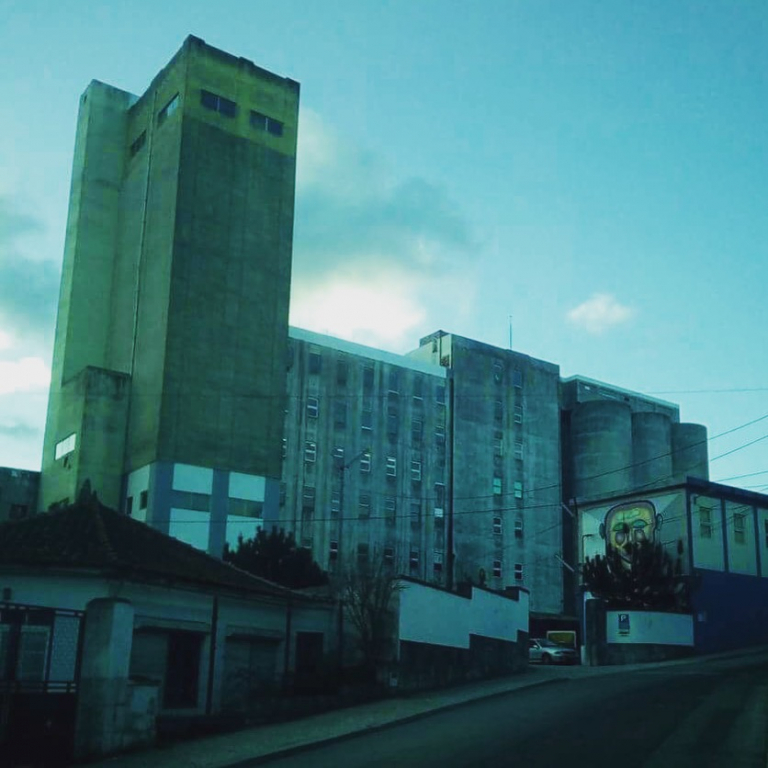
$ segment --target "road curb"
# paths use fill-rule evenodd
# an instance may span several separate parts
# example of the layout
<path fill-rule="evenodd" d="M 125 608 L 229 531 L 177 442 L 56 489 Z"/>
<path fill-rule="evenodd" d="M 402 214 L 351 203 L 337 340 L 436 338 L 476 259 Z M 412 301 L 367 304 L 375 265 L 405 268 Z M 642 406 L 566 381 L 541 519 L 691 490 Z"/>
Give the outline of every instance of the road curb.
<path fill-rule="evenodd" d="M 409 715 L 379 724 L 367 726 L 342 734 L 277 750 L 266 754 L 227 764 L 220 768 L 249 768 L 253 766 L 261 765 L 314 749 L 342 742 L 364 734 L 376 733 L 391 727 L 407 724 L 435 715 L 458 709 L 464 706 L 483 700 L 487 700 L 509 695 L 519 691 L 565 682 L 569 682 L 575 678 L 562 677 L 536 681 L 513 688 L 482 695 Z"/>

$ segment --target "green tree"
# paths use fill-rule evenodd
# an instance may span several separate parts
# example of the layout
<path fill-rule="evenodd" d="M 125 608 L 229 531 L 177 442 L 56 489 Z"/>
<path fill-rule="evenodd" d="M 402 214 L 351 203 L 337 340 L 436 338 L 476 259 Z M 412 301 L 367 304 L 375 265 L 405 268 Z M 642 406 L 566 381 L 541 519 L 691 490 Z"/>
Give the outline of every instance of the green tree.
<path fill-rule="evenodd" d="M 673 558 L 661 544 L 645 541 L 631 546 L 629 568 L 616 550 L 609 550 L 605 556 L 598 555 L 593 558 L 587 558 L 582 571 L 585 588 L 596 597 L 605 600 L 609 608 L 629 608 L 671 611 L 690 611 L 690 594 L 693 586 L 691 578 L 683 574 L 682 563 L 682 542 L 678 542 L 677 557 Z"/>
<path fill-rule="evenodd" d="M 327 584 L 328 576 L 313 559 L 310 550 L 297 545 L 293 534 L 273 527 L 270 533 L 260 528 L 253 539 L 245 539 L 239 535 L 237 545 L 233 550 L 226 544 L 223 559 L 233 565 L 254 575 L 293 589 L 299 589 Z"/>

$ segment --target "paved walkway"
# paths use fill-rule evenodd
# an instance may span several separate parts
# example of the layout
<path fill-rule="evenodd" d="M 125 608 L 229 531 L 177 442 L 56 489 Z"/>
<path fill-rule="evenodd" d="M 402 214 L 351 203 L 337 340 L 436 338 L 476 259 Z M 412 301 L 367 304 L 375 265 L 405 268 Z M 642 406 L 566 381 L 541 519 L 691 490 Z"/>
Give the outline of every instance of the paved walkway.
<path fill-rule="evenodd" d="M 505 678 L 475 683 L 445 690 L 421 693 L 402 698 L 389 699 L 282 723 L 257 726 L 236 732 L 177 743 L 164 747 L 111 758 L 91 765 L 101 768 L 233 768 L 239 763 L 260 759 L 264 761 L 326 741 L 338 740 L 359 732 L 413 719 L 469 702 L 564 679 L 573 679 L 675 665 L 696 663 L 708 658 L 718 659 L 751 654 L 768 653 L 768 645 L 736 652 L 650 664 L 607 667 L 576 666 L 572 667 L 531 667 L 524 673 Z"/>

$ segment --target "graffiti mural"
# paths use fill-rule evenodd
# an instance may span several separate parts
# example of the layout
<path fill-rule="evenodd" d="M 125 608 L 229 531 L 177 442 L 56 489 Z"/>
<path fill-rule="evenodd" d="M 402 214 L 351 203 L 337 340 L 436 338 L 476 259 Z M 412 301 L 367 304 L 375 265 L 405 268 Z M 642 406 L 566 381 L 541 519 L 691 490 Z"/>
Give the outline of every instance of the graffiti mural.
<path fill-rule="evenodd" d="M 600 526 L 600 535 L 605 541 L 607 555 L 612 550 L 618 552 L 625 567 L 630 568 L 631 546 L 646 541 L 655 542 L 657 531 L 661 528 L 662 516 L 658 514 L 652 502 L 648 501 L 632 501 L 619 504 L 610 508 L 606 514 L 604 521 Z"/>

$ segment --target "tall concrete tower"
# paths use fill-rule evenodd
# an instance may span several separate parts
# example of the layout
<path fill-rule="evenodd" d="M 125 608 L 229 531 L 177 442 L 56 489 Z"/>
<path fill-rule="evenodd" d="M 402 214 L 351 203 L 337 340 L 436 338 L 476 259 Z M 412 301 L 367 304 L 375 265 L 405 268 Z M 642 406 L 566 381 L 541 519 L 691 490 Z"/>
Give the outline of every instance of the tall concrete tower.
<path fill-rule="evenodd" d="M 80 103 L 41 480 L 40 510 L 72 498 L 87 478 L 104 502 L 215 553 L 250 518 L 276 513 L 279 487 L 293 225 L 299 85 L 190 37 L 140 98 L 93 80 Z"/>

